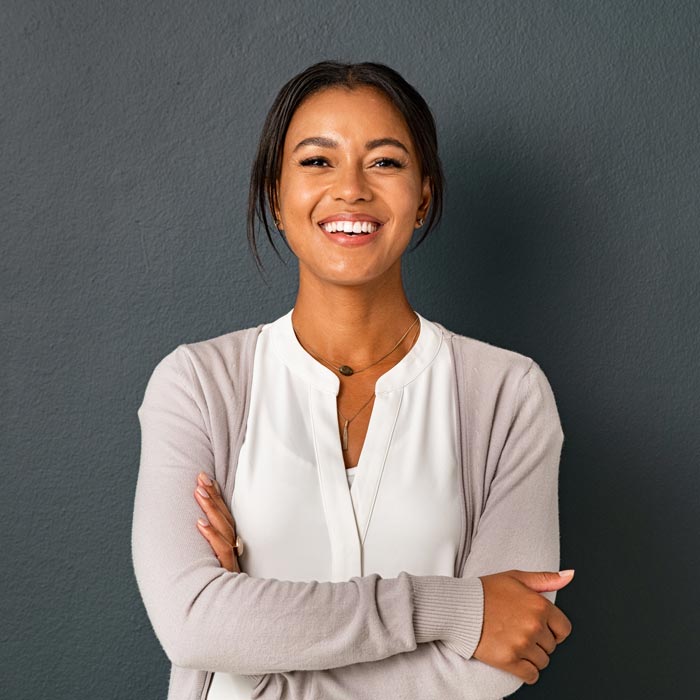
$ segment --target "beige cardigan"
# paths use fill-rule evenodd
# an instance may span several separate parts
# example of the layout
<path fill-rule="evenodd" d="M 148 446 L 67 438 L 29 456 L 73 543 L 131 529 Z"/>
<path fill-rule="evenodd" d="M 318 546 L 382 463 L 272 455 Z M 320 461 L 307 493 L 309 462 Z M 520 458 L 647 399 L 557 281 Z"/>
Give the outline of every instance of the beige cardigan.
<path fill-rule="evenodd" d="M 483 592 L 479 576 L 511 569 L 557 571 L 559 564 L 558 470 L 563 434 L 553 394 L 544 373 L 531 358 L 441 329 L 451 346 L 455 362 L 463 473 L 464 519 L 458 570 L 454 577 L 402 574 L 390 580 L 372 574 L 342 582 L 298 582 L 256 578 L 223 570 L 194 525 L 201 512 L 192 494 L 197 472 L 206 470 L 222 485 L 228 503 L 232 496 L 237 458 L 244 435 L 257 327 L 178 347 L 160 361 L 150 377 L 138 414 L 143 434 L 131 540 L 137 583 L 154 630 L 172 664 L 169 700 L 200 700 L 205 697 L 213 670 L 252 675 L 257 683 L 252 698 L 302 699 L 417 698 L 497 700 L 521 687 L 520 679 L 471 658 L 480 638 L 483 612 Z M 554 601 L 555 593 L 542 594 Z"/>

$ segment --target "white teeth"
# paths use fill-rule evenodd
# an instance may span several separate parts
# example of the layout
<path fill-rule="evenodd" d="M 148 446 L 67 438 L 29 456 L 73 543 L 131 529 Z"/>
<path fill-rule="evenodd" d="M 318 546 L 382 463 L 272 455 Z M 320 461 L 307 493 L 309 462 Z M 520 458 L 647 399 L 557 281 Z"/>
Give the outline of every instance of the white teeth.
<path fill-rule="evenodd" d="M 379 227 L 379 225 L 375 223 L 366 221 L 354 221 L 332 221 L 321 225 L 325 230 L 330 233 L 338 232 L 358 234 L 361 233 L 374 233 Z"/>

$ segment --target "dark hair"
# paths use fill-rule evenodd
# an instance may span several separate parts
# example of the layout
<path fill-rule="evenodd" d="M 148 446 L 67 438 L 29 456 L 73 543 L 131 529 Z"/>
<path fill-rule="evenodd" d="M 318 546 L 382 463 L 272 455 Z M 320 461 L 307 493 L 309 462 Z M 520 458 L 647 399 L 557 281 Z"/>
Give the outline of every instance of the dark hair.
<path fill-rule="evenodd" d="M 248 202 L 247 227 L 248 241 L 258 266 L 262 268 L 256 240 L 256 229 L 260 223 L 275 251 L 279 255 L 272 233 L 273 227 L 270 217 L 278 207 L 277 183 L 281 174 L 282 158 L 285 137 L 293 115 L 303 100 L 312 94 L 325 88 L 341 86 L 350 89 L 362 86 L 374 87 L 384 93 L 404 117 L 415 145 L 421 166 L 422 175 L 430 178 L 432 200 L 426 224 L 416 245 L 420 244 L 439 221 L 442 214 L 444 190 L 444 177 L 438 153 L 436 127 L 431 111 L 422 96 L 397 72 L 384 64 L 368 62 L 358 63 L 341 63 L 333 61 L 323 61 L 310 66 L 287 82 L 280 90 L 267 115 L 252 168 Z"/>

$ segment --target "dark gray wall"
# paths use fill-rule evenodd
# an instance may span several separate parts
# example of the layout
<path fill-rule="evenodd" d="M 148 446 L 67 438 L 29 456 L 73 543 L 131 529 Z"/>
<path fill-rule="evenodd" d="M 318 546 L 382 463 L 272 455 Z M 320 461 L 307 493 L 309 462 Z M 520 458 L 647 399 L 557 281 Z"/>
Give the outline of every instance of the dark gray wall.
<path fill-rule="evenodd" d="M 535 687 L 524 687 L 518 696 L 545 698 L 680 698 L 697 694 L 699 531 L 698 416 L 700 102 L 699 4 L 688 2 L 317 2 L 41 2 L 5 0 L 0 7 L 2 272 L 2 649 L 2 698 L 165 698 L 168 666 L 146 618 L 133 578 L 129 545 L 131 509 L 139 456 L 138 406 L 152 367 L 175 346 L 275 318 L 291 308 L 295 292 L 294 264 L 270 263 L 269 287 L 258 278 L 244 242 L 244 218 L 248 170 L 261 123 L 277 89 L 294 73 L 320 58 L 387 61 L 422 91 L 436 114 L 449 187 L 445 223 L 405 264 L 410 297 L 419 311 L 457 331 L 528 354 L 540 362 L 554 389 L 566 435 L 560 481 L 563 567 L 577 568 L 576 580 L 557 598 L 575 628 Z"/>

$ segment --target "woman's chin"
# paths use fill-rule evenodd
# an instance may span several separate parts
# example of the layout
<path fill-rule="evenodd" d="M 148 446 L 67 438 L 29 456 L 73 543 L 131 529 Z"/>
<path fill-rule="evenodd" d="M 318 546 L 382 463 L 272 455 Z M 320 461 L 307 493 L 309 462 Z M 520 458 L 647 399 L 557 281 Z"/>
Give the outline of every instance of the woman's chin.
<path fill-rule="evenodd" d="M 383 279 L 393 275 L 383 266 L 360 264 L 358 260 L 353 263 L 347 260 L 339 260 L 336 265 L 330 260 L 323 260 L 317 264 L 299 263 L 300 281 L 307 283 L 325 285 L 335 285 L 345 287 L 352 287 L 375 284 Z"/>

